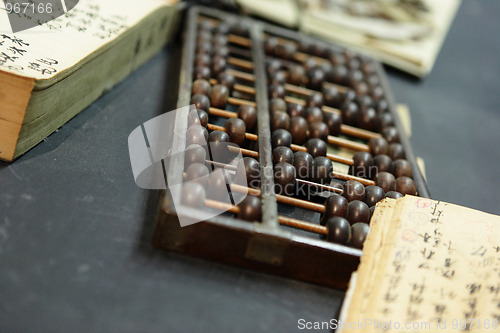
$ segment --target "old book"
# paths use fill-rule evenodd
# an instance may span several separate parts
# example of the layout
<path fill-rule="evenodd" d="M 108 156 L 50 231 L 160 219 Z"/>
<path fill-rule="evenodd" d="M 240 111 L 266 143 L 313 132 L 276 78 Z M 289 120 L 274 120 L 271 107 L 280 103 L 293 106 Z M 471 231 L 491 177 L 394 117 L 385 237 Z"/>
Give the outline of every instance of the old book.
<path fill-rule="evenodd" d="M 76 6 L 65 14 L 53 20 L 30 29 L 14 33 L 6 33 L 11 30 L 7 14 L 0 17 L 0 40 L 0 159 L 11 161 L 27 151 L 57 129 L 151 57 L 166 43 L 175 27 L 179 5 L 176 0 L 145 0 L 140 2 L 127 0 L 109 0 L 105 1 L 87 0 L 80 0 Z"/>
<path fill-rule="evenodd" d="M 357 272 L 353 274 L 338 322 L 332 323 L 343 332 L 355 331 L 372 332 L 393 331 L 416 332 L 454 332 L 458 331 L 487 332 L 498 330 L 500 325 L 500 217 L 463 207 L 429 199 L 407 196 L 398 200 L 388 199 L 378 204 L 371 222 L 371 231 L 364 245 L 362 258 Z"/>

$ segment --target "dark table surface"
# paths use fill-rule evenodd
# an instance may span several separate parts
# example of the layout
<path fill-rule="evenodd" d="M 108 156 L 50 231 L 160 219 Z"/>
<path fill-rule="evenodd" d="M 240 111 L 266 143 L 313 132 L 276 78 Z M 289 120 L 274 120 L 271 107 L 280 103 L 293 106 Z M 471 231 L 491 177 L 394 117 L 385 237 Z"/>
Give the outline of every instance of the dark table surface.
<path fill-rule="evenodd" d="M 344 294 L 338 291 L 157 250 L 151 247 L 153 219 L 159 193 L 140 189 L 134 184 L 128 155 L 127 138 L 132 130 L 176 103 L 178 43 L 166 49 L 47 139 L 12 164 L 0 163 L 0 332 L 193 332 L 258 331 L 287 332 L 296 331 L 298 320 L 327 321 L 337 313 Z M 467 1 L 462 4 L 431 74 L 425 80 L 417 80 L 394 70 L 387 70 L 396 101 L 410 105 L 413 126 L 412 142 L 415 152 L 425 160 L 429 187 L 434 198 L 500 215 L 500 179 L 497 175 L 500 162 L 499 62 L 500 46 L 500 4 L 497 0 Z"/>

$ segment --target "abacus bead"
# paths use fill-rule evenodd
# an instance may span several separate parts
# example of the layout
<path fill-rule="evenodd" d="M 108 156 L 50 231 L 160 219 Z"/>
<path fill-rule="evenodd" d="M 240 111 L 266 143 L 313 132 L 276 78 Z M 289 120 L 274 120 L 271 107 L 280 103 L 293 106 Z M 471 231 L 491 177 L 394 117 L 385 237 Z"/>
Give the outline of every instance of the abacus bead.
<path fill-rule="evenodd" d="M 355 180 L 347 180 L 344 184 L 343 188 L 344 190 L 343 196 L 350 202 L 355 200 L 359 200 L 360 201 L 364 199 L 365 193 L 365 187 L 359 182 Z"/>
<path fill-rule="evenodd" d="M 326 57 L 328 52 L 324 44 L 315 42 L 316 43 L 312 43 L 311 50 L 314 55 L 318 57 Z"/>
<path fill-rule="evenodd" d="M 277 71 L 281 69 L 281 61 L 277 59 L 271 59 L 267 64 L 267 73 L 270 74 L 275 73 L 273 72 Z"/>
<path fill-rule="evenodd" d="M 375 178 L 376 185 L 382 188 L 386 193 L 392 191 L 396 190 L 396 179 L 391 173 L 385 172 L 379 172 Z"/>
<path fill-rule="evenodd" d="M 389 104 L 386 99 L 381 99 L 375 102 L 375 107 L 378 115 L 379 114 L 386 113 L 390 114 L 389 111 Z"/>
<path fill-rule="evenodd" d="M 323 105 L 323 97 L 321 93 L 315 92 L 306 97 L 306 106 L 311 107 L 322 107 Z"/>
<path fill-rule="evenodd" d="M 201 53 L 196 55 L 194 63 L 195 67 L 209 66 L 210 62 L 211 64 L 211 59 L 209 55 L 205 53 Z"/>
<path fill-rule="evenodd" d="M 388 150 L 388 144 L 387 140 L 381 137 L 376 137 L 371 139 L 370 140 L 368 144 L 368 145 L 370 149 L 370 153 L 374 156 L 376 156 L 382 154 L 387 154 Z"/>
<path fill-rule="evenodd" d="M 231 25 L 225 22 L 220 22 L 216 27 L 215 29 L 216 33 L 227 35 L 230 31 L 231 29 Z"/>
<path fill-rule="evenodd" d="M 346 244 L 350 241 L 351 237 L 351 228 L 348 222 L 345 218 L 339 217 L 333 217 L 326 222 L 327 232 L 327 241 L 340 244 Z"/>
<path fill-rule="evenodd" d="M 323 222 L 335 216 L 342 217 L 347 217 L 348 202 L 346 198 L 338 194 L 333 194 L 327 198 L 325 202 L 325 211 L 324 215 Z"/>
<path fill-rule="evenodd" d="M 352 169 L 355 176 L 366 178 L 371 178 L 372 174 L 373 160 L 372 156 L 367 152 L 362 151 L 357 153 L 353 156 L 353 164 Z"/>
<path fill-rule="evenodd" d="M 293 60 L 293 57 L 297 50 L 297 48 L 296 44 L 292 42 L 287 42 L 283 47 L 282 54 L 281 56 L 285 59 L 289 60 Z"/>
<path fill-rule="evenodd" d="M 331 112 L 327 112 L 323 114 L 323 120 L 325 124 L 326 124 L 328 128 L 329 134 L 335 136 L 339 136 L 341 133 L 342 118 L 340 114 L 335 113 Z"/>
<path fill-rule="evenodd" d="M 293 65 L 289 68 L 288 72 L 288 76 L 287 79 L 289 84 L 296 85 L 301 85 L 304 81 L 305 75 L 306 77 L 306 72 L 303 66 L 297 65 Z"/>
<path fill-rule="evenodd" d="M 192 126 L 193 125 L 197 125 L 201 126 L 201 122 L 199 117 L 198 112 L 196 109 L 193 109 L 189 111 L 188 116 L 188 127 Z"/>
<path fill-rule="evenodd" d="M 286 76 L 285 72 L 281 70 L 279 70 L 272 72 L 269 76 L 269 84 L 276 85 L 282 85 L 286 83 Z"/>
<path fill-rule="evenodd" d="M 245 157 L 238 162 L 242 163 L 246 175 L 247 185 L 250 187 L 254 188 L 258 187 L 258 186 L 260 182 L 260 167 L 258 161 L 251 157 Z M 240 170 L 240 167 L 238 167 L 238 170 Z"/>
<path fill-rule="evenodd" d="M 208 113 L 201 109 L 197 109 L 198 117 L 200 121 L 200 124 L 201 126 L 206 128 L 208 124 Z"/>
<path fill-rule="evenodd" d="M 214 50 L 214 57 L 217 56 L 224 57 L 224 58 L 228 57 L 229 53 L 229 48 L 226 46 L 220 46 Z"/>
<path fill-rule="evenodd" d="M 313 166 L 313 177 L 314 181 L 318 183 L 327 184 L 331 181 L 331 177 L 333 169 L 332 163 L 327 157 L 323 156 L 319 156 L 315 158 L 314 157 Z"/>
<path fill-rule="evenodd" d="M 413 179 L 403 176 L 396 179 L 396 191 L 400 192 L 403 195 L 407 194 L 412 195 L 416 195 L 416 187 L 414 183 Z"/>
<path fill-rule="evenodd" d="M 233 75 L 227 72 L 223 72 L 218 75 L 218 83 L 227 87 L 229 90 L 230 91 L 232 90 L 234 85 L 235 79 Z"/>
<path fill-rule="evenodd" d="M 396 191 L 390 191 L 386 193 L 385 197 L 388 198 L 397 199 L 402 197 L 404 196 L 400 193 Z"/>
<path fill-rule="evenodd" d="M 359 109 L 356 103 L 352 102 L 348 102 L 343 104 L 341 108 L 343 123 L 347 124 L 348 125 L 356 125 L 357 120 L 359 112 Z"/>
<path fill-rule="evenodd" d="M 398 143 L 399 141 L 399 135 L 396 128 L 391 126 L 390 126 L 383 128 L 382 133 L 383 137 L 387 140 L 389 144 L 392 143 Z"/>
<path fill-rule="evenodd" d="M 394 126 L 394 119 L 391 113 L 387 112 L 385 112 L 378 115 L 375 121 L 375 131 L 380 132 L 385 128 L 390 126 Z"/>
<path fill-rule="evenodd" d="M 229 135 L 225 131 L 218 130 L 210 132 L 208 140 L 210 143 L 210 150 L 212 155 L 212 159 L 215 161 L 224 163 L 226 158 L 228 157 L 228 152 L 227 147 L 228 149 Z"/>
<path fill-rule="evenodd" d="M 312 122 L 321 121 L 319 122 L 323 121 L 323 114 L 320 108 L 316 107 L 308 107 L 306 110 L 306 119 L 309 124 L 311 124 Z"/>
<path fill-rule="evenodd" d="M 403 159 L 397 159 L 399 160 L 395 160 L 392 164 L 393 169 L 392 170 L 395 177 L 398 178 L 403 176 L 407 177 L 411 177 L 412 171 L 411 165 L 407 160 Z"/>
<path fill-rule="evenodd" d="M 256 123 L 257 119 L 257 112 L 255 108 L 251 106 L 247 105 L 243 105 L 239 106 L 237 111 L 238 117 L 244 121 L 247 130 L 250 131 L 253 129 Z"/>
<path fill-rule="evenodd" d="M 349 201 L 346 219 L 349 221 L 351 225 L 355 223 L 360 222 L 368 223 L 370 216 L 370 210 L 368 206 L 365 202 L 358 200 L 354 200 L 350 202 Z"/>
<path fill-rule="evenodd" d="M 230 118 L 226 120 L 224 127 L 226 132 L 229 136 L 229 141 L 236 144 L 236 145 L 241 146 L 243 143 L 245 139 L 245 135 L 246 129 L 245 123 L 242 119 L 238 118 Z"/>
<path fill-rule="evenodd" d="M 405 151 L 403 146 L 399 143 L 393 143 L 389 144 L 388 152 L 387 154 L 394 160 L 400 159 L 404 159 L 406 155 L 405 156 Z"/>
<path fill-rule="evenodd" d="M 282 129 L 278 129 L 278 130 L 273 131 L 271 137 L 271 143 L 273 148 L 280 146 L 283 146 L 290 147 L 292 142 L 292 137 L 290 133 L 286 130 Z"/>
<path fill-rule="evenodd" d="M 199 22 L 199 23 L 198 27 L 199 31 L 204 31 L 211 32 L 213 28 L 213 27 L 210 21 L 202 20 L 204 21 Z"/>
<path fill-rule="evenodd" d="M 329 131 L 328 127 L 325 123 L 320 121 L 316 121 L 309 124 L 309 137 L 312 138 L 318 138 L 322 140 L 327 141 L 328 139 Z"/>
<path fill-rule="evenodd" d="M 362 249 L 363 248 L 363 244 L 366 238 L 370 231 L 370 227 L 367 223 L 363 223 L 359 222 L 361 223 L 356 223 L 350 228 L 352 229 L 351 244 L 354 248 Z"/>
<path fill-rule="evenodd" d="M 223 34 L 217 33 L 213 38 L 213 43 L 216 49 L 220 47 L 226 46 L 228 44 L 228 40 L 227 36 Z"/>
<path fill-rule="evenodd" d="M 198 79 L 193 82 L 192 90 L 192 94 L 195 95 L 196 94 L 209 95 L 210 93 L 211 87 L 210 83 L 206 80 L 202 79 Z"/>
<path fill-rule="evenodd" d="M 260 221 L 262 214 L 261 202 L 257 197 L 249 195 L 242 201 L 238 205 L 239 209 L 238 218 L 247 221 Z"/>
<path fill-rule="evenodd" d="M 196 66 L 193 73 L 194 79 L 203 79 L 207 80 L 210 79 L 211 75 L 211 71 L 209 67 L 207 66 Z"/>
<path fill-rule="evenodd" d="M 314 90 L 321 90 L 322 88 L 323 81 L 325 80 L 325 72 L 319 67 L 313 67 L 312 69 L 308 71 L 308 78 L 307 87 Z"/>
<path fill-rule="evenodd" d="M 295 192 L 295 183 L 296 179 L 295 172 L 295 168 L 291 164 L 284 162 L 275 165 L 274 169 L 275 173 L 274 177 L 275 185 L 275 192 L 278 194 L 293 195 Z"/>
<path fill-rule="evenodd" d="M 306 144 L 306 148 L 308 153 L 314 158 L 320 156 L 326 156 L 327 152 L 327 147 L 326 142 L 322 140 L 317 138 L 312 138 L 314 139 L 309 139 Z"/>
<path fill-rule="evenodd" d="M 290 118 L 288 114 L 284 112 L 280 111 L 276 112 L 274 112 L 271 119 L 271 130 L 273 131 L 279 129 L 283 129 L 288 130 L 290 126 Z"/>
<path fill-rule="evenodd" d="M 348 72 L 348 68 L 342 65 L 338 65 L 340 66 L 334 66 L 332 71 L 329 73 L 328 77 L 328 81 L 339 84 L 345 84 L 346 79 Z"/>
<path fill-rule="evenodd" d="M 307 122 L 303 117 L 295 116 L 290 119 L 290 125 L 288 129 L 292 137 L 292 139 L 293 143 L 298 144 L 302 144 L 305 140 L 307 137 L 308 126 Z"/>
<path fill-rule="evenodd" d="M 343 97 L 336 87 L 331 86 L 329 87 L 325 87 L 323 90 L 324 104 L 328 106 L 335 107 L 339 107 L 343 99 Z"/>
<path fill-rule="evenodd" d="M 298 151 L 294 153 L 294 155 L 293 164 L 295 168 L 297 178 L 302 179 L 308 179 L 310 178 L 312 174 L 313 164 L 313 158 L 309 153 L 302 151 Z"/>
<path fill-rule="evenodd" d="M 186 133 L 187 140 L 186 141 L 186 145 L 197 144 L 202 146 L 205 145 L 208 137 L 208 133 L 207 129 L 199 125 L 194 125 L 189 127 Z"/>
<path fill-rule="evenodd" d="M 283 85 L 279 85 L 273 84 L 275 85 L 270 85 L 268 89 L 268 94 L 270 98 L 284 98 L 286 93 L 286 91 Z"/>
<path fill-rule="evenodd" d="M 204 187 L 198 183 L 194 182 L 188 182 L 183 184 L 181 202 L 183 205 L 195 208 L 202 208 L 204 205 L 206 194 Z"/>
<path fill-rule="evenodd" d="M 209 111 L 210 105 L 210 101 L 208 97 L 204 95 L 198 94 L 196 94 L 191 97 L 191 100 L 190 104 L 194 104 L 196 109 L 201 109 L 207 112 Z"/>
<path fill-rule="evenodd" d="M 205 163 L 206 157 L 206 151 L 203 147 L 198 144 L 190 144 L 186 149 L 184 155 L 185 153 L 185 167 L 190 167 L 188 166 L 194 163 Z"/>
<path fill-rule="evenodd" d="M 383 172 L 387 172 L 392 173 L 393 168 L 392 167 L 392 160 L 389 156 L 385 155 L 378 155 L 373 158 L 375 169 L 375 173 L 371 176 L 375 177 L 377 173 Z"/>
<path fill-rule="evenodd" d="M 216 171 L 209 174 L 208 181 L 208 187 L 207 195 L 210 199 L 227 202 L 229 201 L 229 197 L 228 192 L 226 180 L 223 172 Z"/>
<path fill-rule="evenodd" d="M 227 62 L 226 57 L 224 57 L 220 55 L 215 55 L 212 60 L 212 68 L 211 66 L 213 76 L 217 76 L 221 73 L 224 72 L 227 66 Z"/>
<path fill-rule="evenodd" d="M 290 116 L 290 117 L 294 117 L 296 116 L 301 117 L 305 117 L 306 113 L 305 107 L 301 105 L 296 103 L 288 103 L 287 112 Z"/>
<path fill-rule="evenodd" d="M 279 45 L 279 41 L 278 38 L 274 37 L 269 37 L 265 43 L 265 50 L 266 54 L 270 55 L 274 55 Z"/>
<path fill-rule="evenodd" d="M 204 163 L 194 163 L 190 165 L 189 166 L 186 171 L 186 181 L 193 181 L 200 184 L 201 185 L 205 188 L 206 188 L 208 180 L 209 170 Z"/>
<path fill-rule="evenodd" d="M 208 140 L 209 140 L 209 142 L 219 143 L 220 142 L 225 143 L 229 142 L 229 135 L 224 131 L 219 130 L 215 130 L 215 131 L 210 132 Z"/>
<path fill-rule="evenodd" d="M 270 114 L 272 114 L 279 111 L 282 112 L 286 112 L 287 110 L 287 103 L 281 98 L 272 98 L 269 103 L 269 108 Z"/>
<path fill-rule="evenodd" d="M 377 202 L 385 198 L 385 194 L 384 190 L 380 187 L 378 186 L 370 185 L 365 188 L 365 196 L 364 200 L 366 204 L 370 207 L 374 206 Z"/>
<path fill-rule="evenodd" d="M 294 160 L 294 155 L 293 151 L 289 148 L 284 146 L 281 146 L 274 148 L 272 152 L 272 158 L 273 164 L 276 164 L 284 162 L 288 163 L 293 164 Z"/>
<path fill-rule="evenodd" d="M 213 107 L 220 108 L 224 109 L 226 106 L 227 100 L 229 96 L 229 90 L 226 86 L 219 84 L 213 87 L 211 92 L 210 95 L 210 102 Z"/>
<path fill-rule="evenodd" d="M 376 112 L 373 108 L 369 107 L 369 108 L 363 110 L 359 113 L 357 121 L 359 127 L 363 129 L 368 130 L 370 131 L 374 129 L 375 125 L 376 117 L 377 116 Z"/>

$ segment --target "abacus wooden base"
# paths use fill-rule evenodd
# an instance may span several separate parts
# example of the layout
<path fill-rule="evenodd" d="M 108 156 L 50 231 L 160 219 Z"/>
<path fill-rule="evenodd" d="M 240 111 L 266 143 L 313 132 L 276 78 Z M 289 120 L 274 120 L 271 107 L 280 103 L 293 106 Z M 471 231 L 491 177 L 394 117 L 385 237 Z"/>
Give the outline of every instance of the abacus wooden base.
<path fill-rule="evenodd" d="M 181 227 L 176 216 L 167 213 L 160 209 L 157 216 L 155 230 L 153 238 L 153 245 L 159 248 L 178 252 L 241 267 L 317 284 L 342 290 L 346 290 L 351 273 L 358 267 L 361 251 L 353 248 L 297 235 L 279 230 L 273 230 L 262 224 L 250 223 L 220 216 L 213 220 Z"/>

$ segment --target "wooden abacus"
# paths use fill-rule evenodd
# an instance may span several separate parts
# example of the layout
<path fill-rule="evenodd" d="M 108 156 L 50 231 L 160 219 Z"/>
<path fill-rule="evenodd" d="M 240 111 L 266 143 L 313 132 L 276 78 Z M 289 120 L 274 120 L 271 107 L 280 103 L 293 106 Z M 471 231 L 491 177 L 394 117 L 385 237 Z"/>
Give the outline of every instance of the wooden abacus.
<path fill-rule="evenodd" d="M 175 133 L 186 133 L 187 137 L 174 136 L 173 153 L 185 154 L 185 158 L 168 169 L 167 179 L 186 181 L 181 192 L 165 191 L 161 202 L 153 241 L 155 246 L 341 289 L 345 289 L 351 273 L 357 266 L 364 238 L 369 230 L 369 217 L 376 202 L 385 197 L 397 197 L 406 193 L 430 197 L 394 108 L 394 103 L 381 67 L 377 62 L 336 46 L 284 29 L 250 19 L 203 7 L 192 7 L 188 14 L 178 101 L 178 107 L 196 105 L 189 114 L 175 116 Z M 185 227 L 178 225 L 175 202 L 189 208 L 192 214 L 206 210 L 220 210 L 219 215 Z M 214 145 L 227 144 L 226 151 L 246 157 L 236 161 L 212 160 Z M 226 191 L 230 194 L 246 193 L 246 199 L 236 204 L 219 199 L 217 195 Z M 233 177 L 245 170 L 247 184 L 236 183 Z M 335 148 L 345 152 L 342 156 L 329 149 Z M 223 177 L 217 176 L 215 170 L 223 170 Z M 292 118 L 296 127 L 290 128 Z"/>

